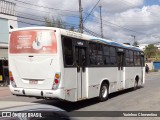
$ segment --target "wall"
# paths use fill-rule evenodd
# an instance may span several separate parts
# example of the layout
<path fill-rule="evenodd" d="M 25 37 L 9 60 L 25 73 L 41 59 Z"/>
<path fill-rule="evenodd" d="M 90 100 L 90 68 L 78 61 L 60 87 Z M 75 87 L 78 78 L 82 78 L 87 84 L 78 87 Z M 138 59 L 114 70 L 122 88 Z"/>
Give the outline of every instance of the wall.
<path fill-rule="evenodd" d="M 10 26 L 14 27 L 12 28 L 17 28 L 18 24 L 17 22 L 17 18 L 16 17 L 3 14 L 0 14 L 0 27 L 1 25 L 0 34 L 0 42 L 5 42 L 6 43 L 7 42 L 8 44 L 9 37 L 9 33 L 11 29 Z"/>
<path fill-rule="evenodd" d="M 8 49 L 1 49 L 0 47 L 0 58 L 8 58 Z"/>
<path fill-rule="evenodd" d="M 11 29 L 10 26 L 14 27 L 12 28 L 17 28 L 18 24 L 17 23 L 17 19 L 15 11 L 16 4 L 6 0 L 0 0 L 0 43 L 4 42 L 7 43 L 8 43 L 9 39 L 9 33 Z"/>
<path fill-rule="evenodd" d="M 160 62 L 153 62 L 154 70 L 160 70 Z"/>

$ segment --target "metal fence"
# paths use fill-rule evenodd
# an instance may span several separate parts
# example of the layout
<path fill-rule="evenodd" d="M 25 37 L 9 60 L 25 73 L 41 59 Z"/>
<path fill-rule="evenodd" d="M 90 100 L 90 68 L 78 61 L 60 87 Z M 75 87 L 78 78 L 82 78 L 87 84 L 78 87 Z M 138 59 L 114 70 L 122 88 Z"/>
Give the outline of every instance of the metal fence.
<path fill-rule="evenodd" d="M 16 15 L 15 8 L 16 4 L 5 0 L 0 0 L 0 13 L 5 14 L 12 15 Z"/>

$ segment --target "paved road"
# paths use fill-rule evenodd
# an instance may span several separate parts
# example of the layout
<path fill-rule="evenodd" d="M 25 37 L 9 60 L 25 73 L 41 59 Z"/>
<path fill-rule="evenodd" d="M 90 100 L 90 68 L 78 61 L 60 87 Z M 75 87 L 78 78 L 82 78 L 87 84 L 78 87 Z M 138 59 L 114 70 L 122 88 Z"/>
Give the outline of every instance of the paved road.
<path fill-rule="evenodd" d="M 19 97 L 13 96 L 8 92 L 8 88 L 5 88 L 5 90 L 2 89 L 0 89 L 0 100 L 11 101 L 17 101 L 34 102 L 38 103 L 54 105 L 66 110 L 66 111 L 71 112 L 76 110 L 79 111 L 160 111 L 160 73 L 158 72 L 153 72 L 155 73 L 150 73 L 146 75 L 146 83 L 143 88 L 138 89 L 134 91 L 132 90 L 127 90 L 120 92 L 112 94 L 110 96 L 109 100 L 104 102 L 100 102 L 100 103 L 95 99 L 86 100 L 74 103 L 61 101 L 51 100 L 38 100 L 33 98 Z M 147 120 L 160 120 L 160 118 L 140 118 L 136 117 L 138 118 L 107 118 L 107 120 L 112 120 L 116 119 L 121 120 L 142 120 L 140 119 Z M 87 118 L 79 118 L 87 120 L 90 119 L 90 120 L 97 119 L 102 119 L 106 120 L 106 118 L 101 118 L 91 117 Z M 2 95 L 2 90 L 3 90 L 4 93 L 5 91 L 7 95 Z"/>

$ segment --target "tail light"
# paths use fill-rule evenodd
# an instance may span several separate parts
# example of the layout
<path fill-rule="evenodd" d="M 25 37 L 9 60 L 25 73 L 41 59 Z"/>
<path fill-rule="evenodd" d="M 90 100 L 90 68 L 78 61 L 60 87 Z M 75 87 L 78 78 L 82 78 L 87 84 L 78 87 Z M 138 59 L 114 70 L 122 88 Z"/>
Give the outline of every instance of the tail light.
<path fill-rule="evenodd" d="M 9 74 L 10 82 L 13 87 L 17 87 L 15 82 L 11 71 L 9 71 Z"/>
<path fill-rule="evenodd" d="M 54 89 L 54 90 L 58 88 L 60 81 L 60 76 L 61 78 L 60 73 L 56 73 L 55 75 L 53 84 L 52 89 Z"/>
<path fill-rule="evenodd" d="M 9 71 L 9 75 L 10 81 L 14 81 L 14 79 L 11 71 Z"/>

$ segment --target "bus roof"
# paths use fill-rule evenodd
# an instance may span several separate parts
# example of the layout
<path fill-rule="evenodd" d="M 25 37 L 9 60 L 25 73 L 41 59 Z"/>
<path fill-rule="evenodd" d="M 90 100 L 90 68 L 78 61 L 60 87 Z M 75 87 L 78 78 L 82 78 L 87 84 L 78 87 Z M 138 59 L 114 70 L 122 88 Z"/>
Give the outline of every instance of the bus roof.
<path fill-rule="evenodd" d="M 32 30 L 38 29 L 51 30 L 49 29 L 56 30 L 60 31 L 60 32 L 62 35 L 76 38 L 85 40 L 90 41 L 98 42 L 113 46 L 120 47 L 120 48 L 124 48 L 134 50 L 143 52 L 142 51 L 140 48 L 134 46 L 121 43 L 120 43 L 110 40 L 105 39 L 92 36 L 84 34 L 83 34 L 76 32 L 63 29 L 59 28 L 51 27 L 24 27 L 26 28 L 22 28 L 12 29 L 11 32 L 15 31 L 24 30 L 29 30 L 33 29 Z"/>
<path fill-rule="evenodd" d="M 85 40 L 97 42 L 103 43 L 109 45 L 118 47 L 123 48 L 134 50 L 144 52 L 139 48 L 134 46 L 121 43 L 120 43 L 110 40 L 105 39 L 92 36 L 91 36 L 84 34 L 82 34 L 77 32 L 61 29 L 60 30 L 62 35 L 73 37 L 74 37 Z"/>

